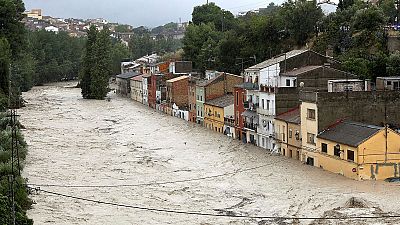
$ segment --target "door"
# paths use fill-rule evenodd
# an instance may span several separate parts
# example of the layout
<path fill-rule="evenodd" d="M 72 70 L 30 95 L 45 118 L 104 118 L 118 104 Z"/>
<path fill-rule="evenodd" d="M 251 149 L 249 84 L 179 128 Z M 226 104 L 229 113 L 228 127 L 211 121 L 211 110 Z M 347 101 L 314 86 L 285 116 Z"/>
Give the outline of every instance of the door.
<path fill-rule="evenodd" d="M 311 157 L 307 157 L 307 165 L 314 166 L 314 159 Z"/>

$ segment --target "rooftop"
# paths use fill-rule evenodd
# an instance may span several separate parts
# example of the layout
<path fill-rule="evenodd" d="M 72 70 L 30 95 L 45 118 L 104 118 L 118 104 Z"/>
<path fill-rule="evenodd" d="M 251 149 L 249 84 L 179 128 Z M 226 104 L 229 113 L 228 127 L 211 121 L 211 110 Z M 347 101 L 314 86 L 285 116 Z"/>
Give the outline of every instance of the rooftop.
<path fill-rule="evenodd" d="M 131 80 L 138 81 L 142 81 L 142 79 L 144 75 L 138 75 L 140 76 L 136 76 L 132 78 L 131 79 Z"/>
<path fill-rule="evenodd" d="M 319 134 L 318 137 L 319 138 L 332 141 L 354 147 L 357 147 L 364 142 L 380 131 L 383 127 L 374 126 L 355 122 L 351 121 L 340 121 L 333 125 L 324 131 Z"/>
<path fill-rule="evenodd" d="M 300 112 L 300 108 L 298 107 L 293 109 L 292 109 L 288 111 L 278 115 L 276 118 L 278 120 L 284 121 L 289 123 L 300 124 L 301 122 Z"/>
<path fill-rule="evenodd" d="M 189 76 L 183 75 L 185 76 L 181 76 L 165 81 L 171 83 L 182 80 L 189 78 Z"/>
<path fill-rule="evenodd" d="M 355 82 L 364 82 L 363 80 L 357 79 L 339 79 L 335 80 L 328 80 L 329 83 L 340 83 Z"/>
<path fill-rule="evenodd" d="M 388 80 L 400 80 L 400 76 L 394 76 L 390 77 L 377 77 L 377 79 Z"/>
<path fill-rule="evenodd" d="M 139 73 L 135 72 L 129 72 L 121 74 L 120 74 L 115 77 L 119 78 L 124 79 L 129 79 L 137 76 L 140 75 Z"/>
<path fill-rule="evenodd" d="M 304 73 L 318 69 L 324 67 L 322 66 L 303 66 L 305 67 L 297 68 L 296 68 L 290 71 L 288 71 L 282 74 L 282 76 L 297 76 Z"/>
<path fill-rule="evenodd" d="M 223 108 L 234 104 L 234 96 L 232 95 L 224 95 L 224 96 L 208 101 L 204 104 L 206 104 Z"/>
<path fill-rule="evenodd" d="M 263 69 L 272 65 L 285 61 L 285 60 L 293 57 L 304 53 L 310 50 L 293 50 L 278 56 L 272 58 L 258 64 L 248 68 L 248 70 L 258 70 Z"/>

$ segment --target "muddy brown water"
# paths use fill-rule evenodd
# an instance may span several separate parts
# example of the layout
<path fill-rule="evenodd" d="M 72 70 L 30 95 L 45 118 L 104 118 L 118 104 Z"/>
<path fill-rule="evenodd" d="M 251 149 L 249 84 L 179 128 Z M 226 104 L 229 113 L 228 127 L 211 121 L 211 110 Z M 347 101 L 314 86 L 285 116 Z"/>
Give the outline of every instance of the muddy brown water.
<path fill-rule="evenodd" d="M 29 151 L 23 175 L 29 179 L 29 183 L 39 185 L 42 190 L 89 199 L 141 207 L 218 214 L 261 216 L 318 217 L 329 211 L 339 207 L 343 207 L 350 198 L 355 197 L 363 199 L 386 212 L 395 212 L 400 210 L 400 190 L 399 185 L 372 181 L 358 182 L 305 165 L 297 161 L 278 156 L 269 155 L 266 151 L 250 145 L 246 145 L 193 124 L 157 112 L 133 101 L 110 94 L 111 101 L 82 100 L 79 89 L 65 87 L 72 83 L 59 83 L 46 86 L 36 87 L 24 94 L 27 106 L 19 111 L 22 123 L 26 126 L 24 134 L 29 145 Z M 286 224 L 297 223 L 289 220 L 285 221 L 190 215 L 142 210 L 118 206 L 106 205 L 40 192 L 31 196 L 35 203 L 28 214 L 38 224 L 235 224 Z M 141 185 L 155 182 L 164 182 L 156 185 Z M 301 224 L 308 224 L 313 221 L 300 221 Z M 197 179 L 211 176 L 216 176 L 208 179 Z M 392 219 L 393 224 L 400 223 Z"/>

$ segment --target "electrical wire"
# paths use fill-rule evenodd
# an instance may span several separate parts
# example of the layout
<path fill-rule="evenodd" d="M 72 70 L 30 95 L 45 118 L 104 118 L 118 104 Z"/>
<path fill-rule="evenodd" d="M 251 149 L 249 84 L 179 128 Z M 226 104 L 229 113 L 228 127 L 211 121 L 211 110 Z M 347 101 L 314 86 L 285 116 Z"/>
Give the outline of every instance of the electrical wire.
<path fill-rule="evenodd" d="M 240 169 L 232 172 L 229 172 L 221 174 L 207 176 L 196 178 L 179 180 L 171 181 L 160 182 L 156 182 L 133 184 L 128 184 L 106 185 L 74 185 L 52 184 L 36 184 L 32 183 L 26 184 L 28 185 L 36 187 L 49 187 L 70 188 L 106 188 L 127 187 L 149 186 L 151 186 L 180 183 L 189 182 L 212 179 L 226 176 L 235 175 L 238 173 L 255 170 L 261 168 L 273 165 L 283 160 L 278 161 L 271 163 L 258 166 L 244 169 Z"/>
<path fill-rule="evenodd" d="M 383 214 L 376 216 L 365 216 L 333 217 L 302 217 L 270 216 L 255 216 L 247 215 L 219 214 L 203 212 L 195 211 L 183 211 L 170 209 L 160 208 L 155 208 L 140 206 L 116 203 L 103 201 L 79 197 L 60 193 L 45 190 L 34 188 L 29 188 L 36 191 L 58 196 L 67 198 L 89 202 L 105 205 L 108 205 L 133 209 L 149 211 L 155 212 L 159 212 L 177 214 L 192 215 L 196 216 L 219 217 L 231 218 L 254 219 L 263 219 L 286 220 L 339 220 L 362 219 L 379 219 L 400 218 L 400 215 L 383 215 Z"/>

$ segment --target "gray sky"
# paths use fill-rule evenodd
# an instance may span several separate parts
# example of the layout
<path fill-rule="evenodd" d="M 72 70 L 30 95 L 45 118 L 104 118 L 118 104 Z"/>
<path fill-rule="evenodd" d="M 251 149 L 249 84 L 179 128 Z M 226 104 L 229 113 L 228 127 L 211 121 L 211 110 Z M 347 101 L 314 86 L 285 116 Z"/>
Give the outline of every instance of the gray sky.
<path fill-rule="evenodd" d="M 43 9 L 43 14 L 55 17 L 70 18 L 80 18 L 84 19 L 91 18 L 103 18 L 114 22 L 130 24 L 136 27 L 142 25 L 150 27 L 154 27 L 160 25 L 170 22 L 179 22 L 179 17 L 183 21 L 187 21 L 191 20 L 191 15 L 194 6 L 206 3 L 206 0 L 24 0 L 26 9 L 39 8 Z M 235 14 L 241 11 L 246 11 L 267 6 L 272 0 L 213 0 L 219 6 L 230 11 Z M 284 0 L 274 0 L 278 4 Z"/>

